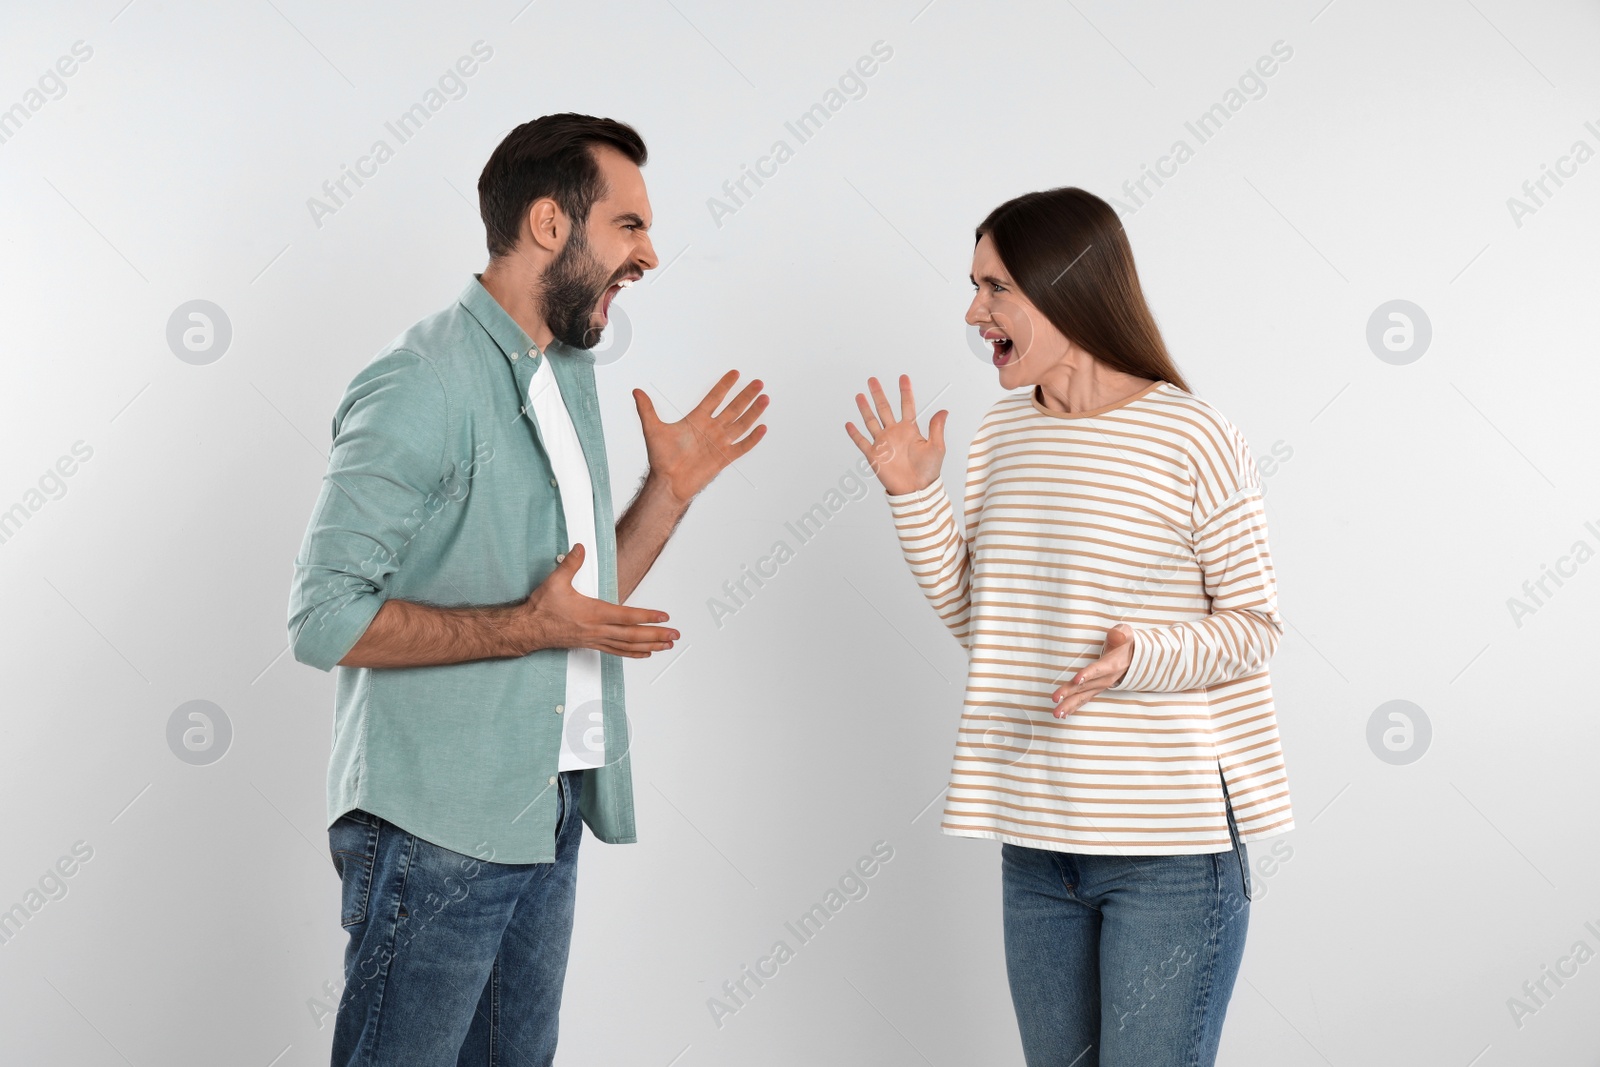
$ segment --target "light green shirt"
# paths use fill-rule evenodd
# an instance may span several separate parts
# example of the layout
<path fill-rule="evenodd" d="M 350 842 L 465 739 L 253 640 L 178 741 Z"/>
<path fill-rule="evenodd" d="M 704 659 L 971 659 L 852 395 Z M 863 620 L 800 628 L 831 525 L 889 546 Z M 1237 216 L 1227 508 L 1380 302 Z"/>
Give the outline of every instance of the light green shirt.
<path fill-rule="evenodd" d="M 455 304 L 412 325 L 353 379 L 334 416 L 328 470 L 295 563 L 287 624 L 295 658 L 325 671 L 336 668 L 389 597 L 441 606 L 487 606 L 521 601 L 548 576 L 569 546 L 559 491 L 536 420 L 525 402 L 539 359 L 549 359 L 590 470 L 595 520 L 600 599 L 617 602 L 615 523 L 592 354 L 554 342 L 542 353 L 474 276 Z M 553 861 L 557 767 L 564 716 L 567 649 L 541 649 L 524 656 L 439 666 L 378 669 L 339 667 L 327 795 L 329 824 L 351 809 L 361 807 L 440 847 L 505 863 Z M 581 814 L 597 838 L 614 844 L 636 841 L 621 658 L 602 653 L 602 720 L 606 765 L 584 772 Z"/>

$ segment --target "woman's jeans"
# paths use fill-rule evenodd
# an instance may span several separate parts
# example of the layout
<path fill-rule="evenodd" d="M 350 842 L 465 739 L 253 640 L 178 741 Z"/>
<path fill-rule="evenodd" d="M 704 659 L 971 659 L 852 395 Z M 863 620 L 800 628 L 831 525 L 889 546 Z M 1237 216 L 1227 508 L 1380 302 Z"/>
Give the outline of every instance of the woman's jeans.
<path fill-rule="evenodd" d="M 1190 855 L 1124 856 L 1065 853 L 1004 844 L 1002 848 L 1004 935 L 1008 976 L 1027 1067 L 1209 1067 L 1214 1063 L 1225 1013 L 1243 953 L 1249 914 L 1248 857 L 1229 811 L 1233 851 Z"/>
<path fill-rule="evenodd" d="M 581 836 L 581 771 L 560 773 L 555 861 L 546 863 L 505 864 L 440 848 L 362 810 L 351 811 L 329 827 L 330 852 L 342 880 L 342 923 L 349 935 L 344 959 L 345 985 L 338 1007 L 331 1054 L 334 1067 L 488 1067 L 493 1064 L 550 1065 L 555 1055 L 558 1015 L 573 921 L 577 853 Z"/>

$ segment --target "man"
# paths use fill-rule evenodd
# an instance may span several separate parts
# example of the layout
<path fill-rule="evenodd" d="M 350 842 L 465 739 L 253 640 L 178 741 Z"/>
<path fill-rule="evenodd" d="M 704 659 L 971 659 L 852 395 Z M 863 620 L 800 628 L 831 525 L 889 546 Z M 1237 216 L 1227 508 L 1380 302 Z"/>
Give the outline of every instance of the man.
<path fill-rule="evenodd" d="M 576 857 L 583 823 L 607 843 L 636 840 L 621 660 L 668 649 L 680 635 L 662 611 L 624 606 L 699 490 L 765 435 L 757 420 L 769 401 L 755 379 L 717 414 L 739 373 L 730 370 L 684 419 L 665 424 L 642 389 L 633 391 L 650 463 L 640 489 L 616 526 L 591 353 L 617 292 L 659 264 L 649 236 L 652 215 L 641 174 L 647 148 L 632 127 L 608 119 L 557 113 L 519 126 L 494 150 L 478 182 L 490 260 L 451 306 L 414 324 L 355 377 L 335 415 L 328 471 L 296 561 L 288 625 L 296 658 L 325 671 L 340 666 L 328 786 L 330 851 L 342 881 L 342 923 L 349 935 L 332 1062 L 348 1065 L 550 1064 L 573 917 Z"/>

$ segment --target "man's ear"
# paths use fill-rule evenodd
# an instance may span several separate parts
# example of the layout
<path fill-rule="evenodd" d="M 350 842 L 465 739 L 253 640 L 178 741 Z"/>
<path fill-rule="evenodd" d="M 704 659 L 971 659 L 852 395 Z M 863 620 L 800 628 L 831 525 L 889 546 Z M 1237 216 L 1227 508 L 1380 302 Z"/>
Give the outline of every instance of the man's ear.
<path fill-rule="evenodd" d="M 568 224 L 565 216 L 552 197 L 542 197 L 531 203 L 527 216 L 530 242 L 552 254 L 560 249 L 567 234 Z"/>

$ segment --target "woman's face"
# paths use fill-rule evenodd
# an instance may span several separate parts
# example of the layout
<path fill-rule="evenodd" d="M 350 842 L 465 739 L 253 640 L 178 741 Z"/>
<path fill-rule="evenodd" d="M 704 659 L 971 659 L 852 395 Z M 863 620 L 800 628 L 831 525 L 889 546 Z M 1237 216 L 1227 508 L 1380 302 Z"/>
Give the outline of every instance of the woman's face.
<path fill-rule="evenodd" d="M 975 286 L 975 293 L 965 319 L 967 323 L 978 328 L 992 349 L 992 359 L 999 372 L 999 383 L 1003 389 L 1012 390 L 1037 383 L 1068 355 L 1072 345 L 1029 300 L 1008 273 L 988 234 L 984 234 L 975 246 L 970 278 Z"/>

